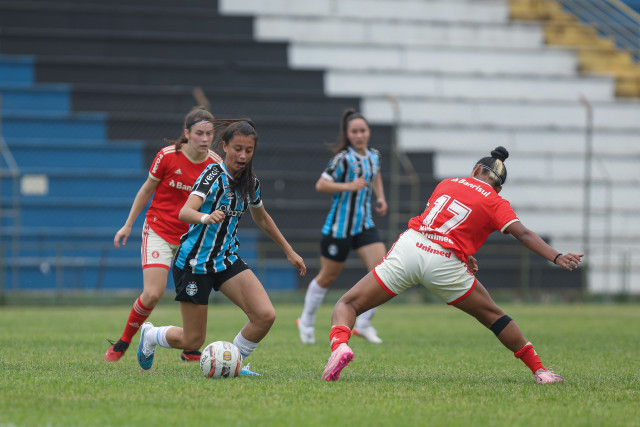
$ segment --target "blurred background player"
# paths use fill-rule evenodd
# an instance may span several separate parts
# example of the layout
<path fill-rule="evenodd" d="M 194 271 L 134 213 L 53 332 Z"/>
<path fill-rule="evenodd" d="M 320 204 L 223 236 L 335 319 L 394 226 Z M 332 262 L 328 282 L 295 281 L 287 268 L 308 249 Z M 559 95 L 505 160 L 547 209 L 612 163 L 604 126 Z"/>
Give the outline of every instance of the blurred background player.
<path fill-rule="evenodd" d="M 196 107 L 189 112 L 184 119 L 183 132 L 177 141 L 166 141 L 172 143 L 158 152 L 153 162 L 147 179 L 136 195 L 124 226 L 114 236 L 114 245 L 117 249 L 126 244 L 134 222 L 152 196 L 154 197 L 147 211 L 142 234 L 142 247 L 143 291 L 134 303 L 120 339 L 107 350 L 104 357 L 106 361 L 115 362 L 124 355 L 134 335 L 149 316 L 166 289 L 168 272 L 170 268 L 173 256 L 178 248 L 180 236 L 187 232 L 189 225 L 179 220 L 178 213 L 190 194 L 193 184 L 207 166 L 213 163 L 219 163 L 223 160 L 210 149 L 214 135 L 214 116 L 202 107 Z M 199 351 L 181 353 L 182 360 L 193 361 L 201 359 Z"/>
<path fill-rule="evenodd" d="M 501 342 L 529 367 L 538 383 L 551 383 L 563 381 L 562 377 L 545 368 L 530 342 L 526 340 L 516 323 L 496 305 L 485 288 L 473 275 L 478 269 L 476 261 L 472 256 L 483 245 L 490 233 L 497 230 L 512 235 L 531 251 L 570 271 L 580 265 L 583 254 L 561 254 L 520 222 L 508 201 L 498 195 L 508 175 L 503 162 L 508 158 L 508 151 L 502 147 L 498 147 L 488 156 L 477 161 L 470 177 L 446 179 L 435 188 L 422 215 L 409 220 L 409 229 L 402 233 L 383 260 L 340 299 L 334 308 L 330 336 L 332 353 L 322 375 L 323 380 L 335 381 L 354 356 L 348 343 L 356 316 L 360 313 L 382 304 L 419 282 L 445 302 L 469 314 L 494 333 Z"/>
<path fill-rule="evenodd" d="M 180 304 L 183 327 L 169 326 L 155 327 L 147 321 L 143 326 L 138 349 L 138 362 L 143 370 L 151 369 L 157 346 L 190 350 L 199 349 L 206 337 L 208 302 L 211 290 L 219 291 L 246 313 L 248 321 L 234 339 L 233 343 L 240 351 L 244 359 L 251 355 L 261 340 L 266 336 L 275 320 L 275 310 L 262 284 L 237 253 L 239 244 L 236 233 L 240 218 L 249 207 L 254 221 L 284 252 L 288 260 L 303 275 L 307 273 L 303 259 L 292 249 L 262 204 L 260 184 L 254 173 L 252 162 L 258 142 L 258 135 L 252 122 L 246 120 L 222 122 L 225 130 L 218 142 L 225 154 L 224 163 L 211 165 L 205 170 L 197 181 L 188 199 L 180 211 L 179 219 L 190 224 L 188 233 L 181 238 L 181 243 L 175 257 L 173 275 L 176 288 L 176 299 Z M 240 375 L 257 375 L 246 366 L 241 371 Z"/>
<path fill-rule="evenodd" d="M 376 214 L 383 216 L 388 212 L 381 175 L 381 164 L 380 153 L 375 149 L 369 147 L 370 129 L 367 120 L 358 112 L 353 109 L 347 109 L 341 117 L 338 143 L 333 150 L 334 156 L 315 185 L 316 191 L 333 195 L 332 206 L 322 229 L 321 252 L 321 268 L 318 274 L 310 283 L 306 292 L 303 311 L 297 322 L 300 338 L 303 343 L 315 343 L 315 316 L 326 295 L 328 288 L 338 277 L 344 268 L 347 257 L 351 249 L 355 250 L 369 272 L 387 252 L 372 218 L 371 205 L 371 194 L 376 193 Z M 359 316 L 353 333 L 374 343 L 382 343 L 370 321 L 377 309 L 373 308 Z"/>

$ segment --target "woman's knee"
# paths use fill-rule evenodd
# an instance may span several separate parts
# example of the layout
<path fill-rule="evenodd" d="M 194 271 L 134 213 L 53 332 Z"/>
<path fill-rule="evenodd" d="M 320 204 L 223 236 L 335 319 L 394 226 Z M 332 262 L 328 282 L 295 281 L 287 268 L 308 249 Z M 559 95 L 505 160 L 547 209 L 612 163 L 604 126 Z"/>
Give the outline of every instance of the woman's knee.
<path fill-rule="evenodd" d="M 147 308 L 152 308 L 156 306 L 164 294 L 164 290 L 154 289 L 144 289 L 140 299 L 143 305 Z"/>
<path fill-rule="evenodd" d="M 183 345 L 184 349 L 189 350 L 197 350 L 201 348 L 205 341 L 206 335 L 204 334 L 194 334 L 190 335 L 185 335 Z"/>
<path fill-rule="evenodd" d="M 276 312 L 275 310 L 272 306 L 271 308 L 263 310 L 260 314 L 260 321 L 261 323 L 269 328 L 273 325 L 276 319 Z"/>
<path fill-rule="evenodd" d="M 339 275 L 339 272 L 327 271 L 321 271 L 316 278 L 316 281 L 320 287 L 327 288 L 333 283 L 336 281 Z"/>

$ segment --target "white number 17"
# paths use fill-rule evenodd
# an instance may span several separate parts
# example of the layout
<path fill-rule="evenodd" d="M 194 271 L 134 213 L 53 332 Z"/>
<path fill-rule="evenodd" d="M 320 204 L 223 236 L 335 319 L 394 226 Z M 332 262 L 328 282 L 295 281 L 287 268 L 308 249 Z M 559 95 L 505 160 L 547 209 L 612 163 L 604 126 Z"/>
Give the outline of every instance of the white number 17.
<path fill-rule="evenodd" d="M 433 207 L 430 211 L 428 215 L 424 218 L 423 223 L 428 229 L 432 230 L 432 226 L 436 219 L 445 207 L 447 205 L 447 211 L 453 214 L 453 216 L 438 228 L 433 230 L 445 234 L 447 234 L 466 220 L 471 212 L 471 209 L 455 199 L 451 200 L 451 197 L 447 195 L 442 195 L 433 203 Z"/>

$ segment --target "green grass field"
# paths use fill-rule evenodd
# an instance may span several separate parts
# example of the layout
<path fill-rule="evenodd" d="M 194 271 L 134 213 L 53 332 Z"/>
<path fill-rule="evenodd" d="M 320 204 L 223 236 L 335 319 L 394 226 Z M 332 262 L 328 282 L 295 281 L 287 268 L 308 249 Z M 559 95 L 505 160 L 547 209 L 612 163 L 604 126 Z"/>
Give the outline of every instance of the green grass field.
<path fill-rule="evenodd" d="M 640 426 L 640 305 L 503 305 L 503 309 L 516 320 L 545 363 L 566 378 L 566 383 L 538 386 L 529 370 L 496 340 L 492 333 L 458 310 L 439 304 L 409 304 L 391 303 L 381 307 L 374 321 L 385 344 L 373 345 L 355 337 L 350 341 L 356 357 L 337 382 L 328 384 L 319 379 L 329 353 L 327 336 L 331 306 L 323 306 L 318 314 L 317 344 L 308 347 L 299 343 L 294 322 L 302 306 L 276 303 L 278 318 L 272 330 L 248 361 L 263 377 L 210 380 L 202 376 L 198 364 L 179 362 L 179 350 L 158 348 L 153 370 L 141 373 L 134 357 L 139 337 L 135 337 L 130 350 L 120 362 L 111 364 L 103 361 L 107 337 L 118 338 L 130 307 L 0 307 L 0 425 L 133 425 L 291 425 L 325 425 L 538 426 Z M 210 305 L 207 342 L 232 339 L 245 321 L 244 313 L 230 304 Z M 156 324 L 181 324 L 177 303 L 163 301 L 149 319 Z"/>

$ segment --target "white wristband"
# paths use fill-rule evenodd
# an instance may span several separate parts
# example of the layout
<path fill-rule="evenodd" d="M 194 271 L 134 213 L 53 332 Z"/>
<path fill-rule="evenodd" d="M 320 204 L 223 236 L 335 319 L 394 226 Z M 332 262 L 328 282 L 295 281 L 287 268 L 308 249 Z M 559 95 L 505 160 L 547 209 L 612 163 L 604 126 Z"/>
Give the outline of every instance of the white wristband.
<path fill-rule="evenodd" d="M 201 217 L 200 222 L 203 224 L 205 224 L 205 218 L 209 216 L 209 214 L 205 214 Z"/>

